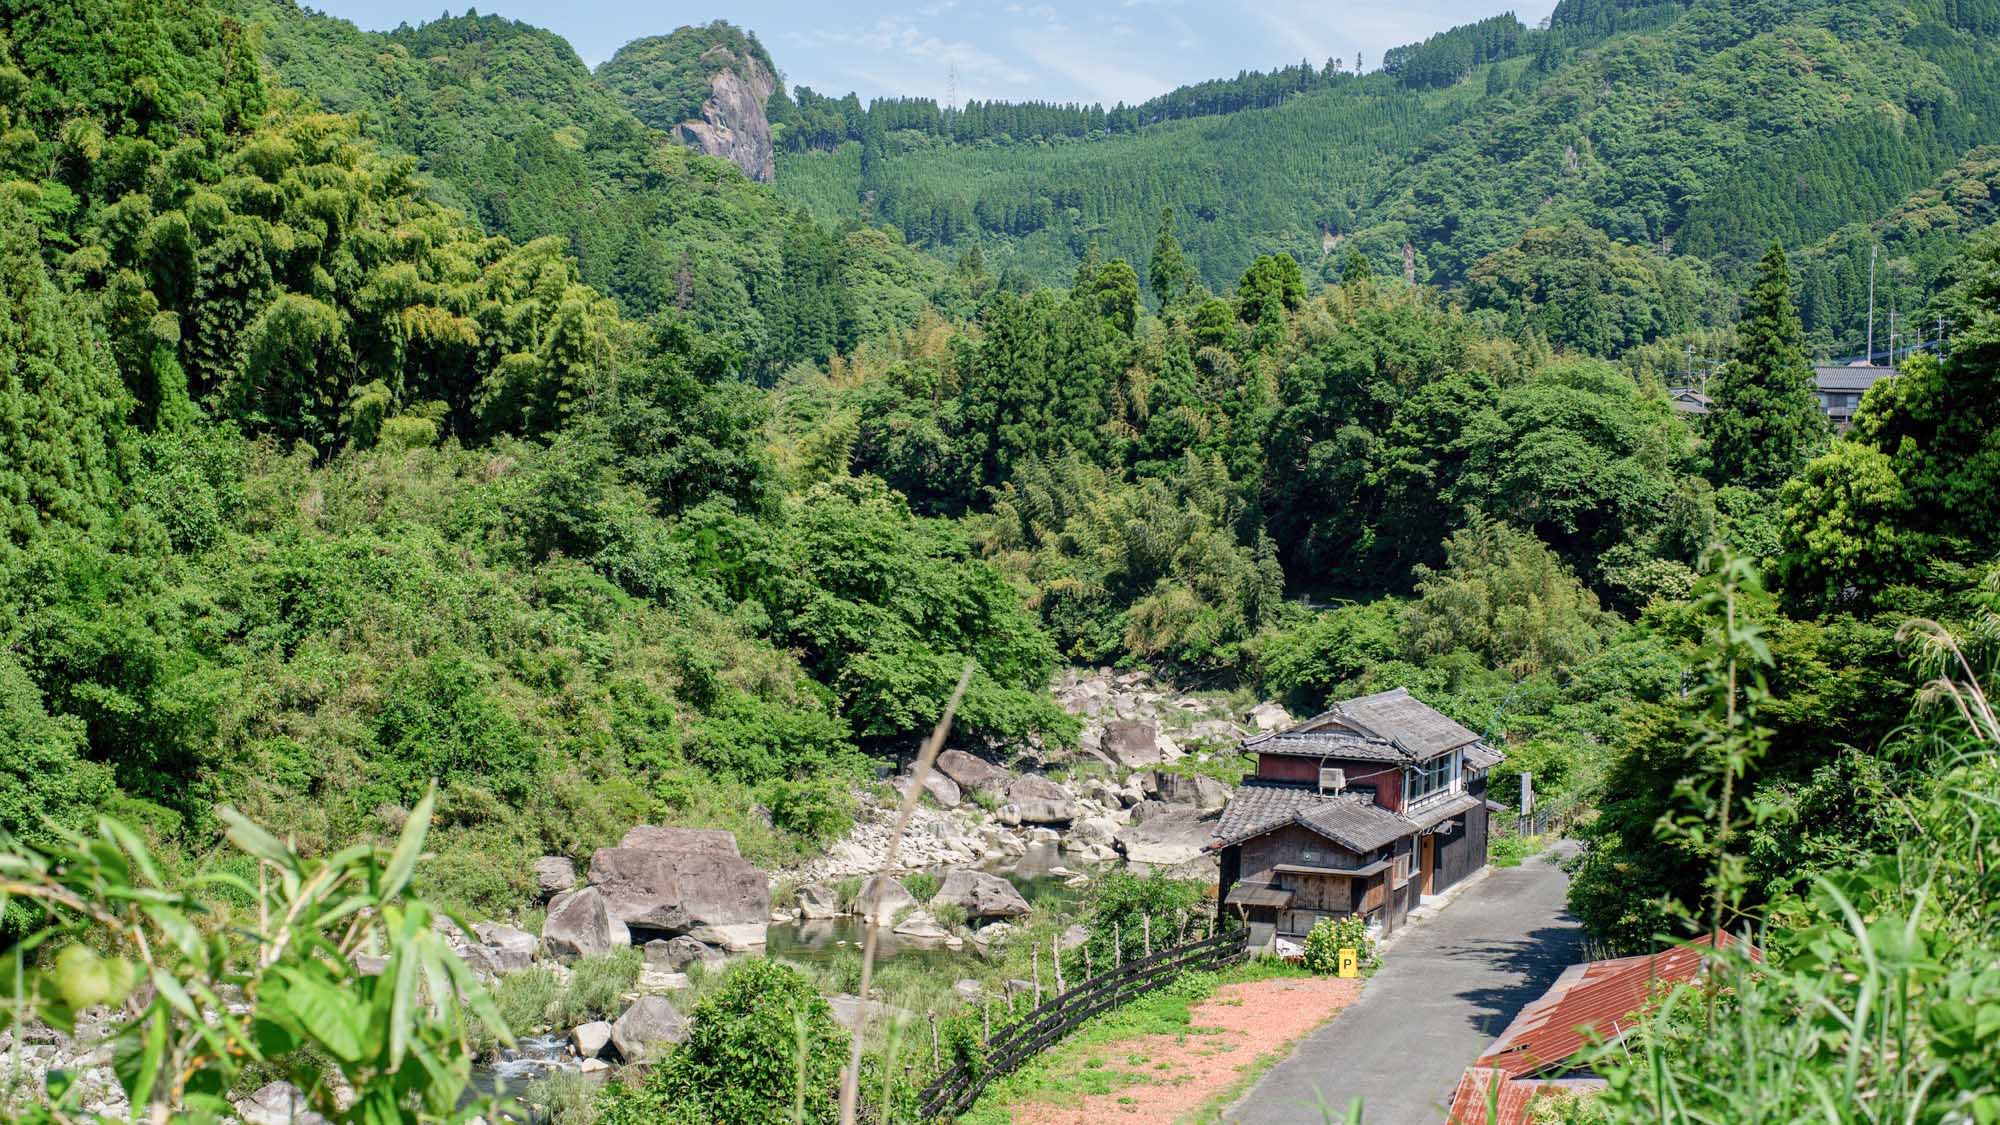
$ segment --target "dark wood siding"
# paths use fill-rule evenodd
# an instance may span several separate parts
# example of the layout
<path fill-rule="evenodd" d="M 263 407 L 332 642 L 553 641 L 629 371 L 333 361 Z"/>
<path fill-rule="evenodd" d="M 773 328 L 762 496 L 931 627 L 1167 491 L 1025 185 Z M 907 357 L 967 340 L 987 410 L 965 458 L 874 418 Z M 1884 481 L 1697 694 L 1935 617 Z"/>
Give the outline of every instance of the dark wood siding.
<path fill-rule="evenodd" d="M 1442 891 L 1485 866 L 1488 858 L 1488 813 L 1483 802 L 1452 822 L 1452 831 L 1447 835 L 1440 836 L 1437 846 L 1437 871 L 1433 886 L 1434 891 Z"/>
<path fill-rule="evenodd" d="M 1222 849 L 1219 858 L 1219 882 L 1216 898 L 1218 919 L 1227 915 L 1223 900 L 1240 878 L 1241 862 L 1241 845 L 1231 845 Z"/>
<path fill-rule="evenodd" d="M 1403 785 L 1400 767 L 1386 763 L 1313 758 L 1279 754 L 1260 754 L 1257 776 L 1264 779 L 1318 784 L 1320 767 L 1337 768 L 1344 770 L 1350 790 L 1373 790 L 1376 803 L 1392 811 L 1401 810 Z"/>
<path fill-rule="evenodd" d="M 1283 882 L 1273 870 L 1279 863 L 1319 867 L 1350 868 L 1361 866 L 1364 858 L 1343 848 L 1322 836 L 1294 824 L 1248 840 L 1241 845 L 1241 857 L 1238 878 L 1245 881 L 1266 883 Z"/>

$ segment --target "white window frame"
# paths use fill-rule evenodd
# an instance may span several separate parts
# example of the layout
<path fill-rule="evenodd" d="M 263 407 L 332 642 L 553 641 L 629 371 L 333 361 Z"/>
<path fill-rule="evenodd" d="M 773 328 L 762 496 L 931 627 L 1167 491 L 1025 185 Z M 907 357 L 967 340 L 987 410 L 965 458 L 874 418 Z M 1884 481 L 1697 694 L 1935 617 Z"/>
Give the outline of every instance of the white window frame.
<path fill-rule="evenodd" d="M 1463 785 L 1463 750 L 1454 750 L 1449 754 L 1404 770 L 1404 808 L 1408 811 L 1460 793 Z M 1417 780 L 1420 775 L 1428 775 L 1441 763 L 1444 768 L 1442 780 L 1437 787 L 1419 792 Z"/>

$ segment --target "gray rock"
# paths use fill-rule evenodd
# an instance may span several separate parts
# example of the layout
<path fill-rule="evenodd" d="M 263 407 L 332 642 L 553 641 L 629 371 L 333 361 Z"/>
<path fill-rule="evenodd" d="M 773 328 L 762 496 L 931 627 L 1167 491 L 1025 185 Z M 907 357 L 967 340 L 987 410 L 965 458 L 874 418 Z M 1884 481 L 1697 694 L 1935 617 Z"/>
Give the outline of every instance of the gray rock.
<path fill-rule="evenodd" d="M 995 922 L 978 929 L 973 935 L 974 942 L 982 946 L 1004 944 L 1016 932 L 1016 927 L 1006 922 Z"/>
<path fill-rule="evenodd" d="M 667 940 L 658 939 L 647 942 L 643 948 L 645 961 L 649 964 L 666 966 L 671 972 L 680 972 L 693 963 L 700 962 L 711 968 L 719 968 L 726 959 L 721 952 L 693 938 L 683 935 Z"/>
<path fill-rule="evenodd" d="M 265 1085 L 249 1096 L 232 1104 L 237 1116 L 247 1125 L 329 1125 L 328 1119 L 312 1110 L 301 1092 L 288 1082 L 275 1081 Z"/>
<path fill-rule="evenodd" d="M 1024 995 L 1032 996 L 1035 990 L 1034 982 L 1030 980 L 1015 978 L 1007 981 L 1005 985 L 1006 992 L 1009 996 Z"/>
<path fill-rule="evenodd" d="M 855 900 L 855 911 L 861 917 L 872 918 L 879 924 L 888 924 L 893 922 L 897 914 L 907 909 L 913 909 L 920 904 L 898 880 L 884 875 L 875 875 L 865 881 Z"/>
<path fill-rule="evenodd" d="M 1029 798 L 1015 801 L 1003 807 L 995 815 L 1003 824 L 1026 825 L 1067 824 L 1075 818 L 1076 806 L 1072 801 Z"/>
<path fill-rule="evenodd" d="M 840 912 L 837 890 L 826 885 L 814 883 L 800 886 L 796 893 L 802 917 L 809 920 L 825 919 L 837 916 Z"/>
<path fill-rule="evenodd" d="M 775 180 L 775 144 L 765 106 L 780 83 L 767 66 L 754 56 L 742 57 L 720 44 L 702 53 L 703 64 L 714 66 L 708 77 L 708 90 L 696 116 L 672 125 L 660 118 L 648 123 L 668 131 L 677 142 L 704 154 L 731 161 L 749 178 L 766 184 Z"/>
<path fill-rule="evenodd" d="M 388 957 L 363 954 L 354 954 L 351 959 L 356 972 L 362 976 L 380 976 L 385 972 L 388 962 Z"/>
<path fill-rule="evenodd" d="M 702 923 L 692 927 L 685 936 L 733 952 L 743 952 L 760 948 L 768 943 L 768 923 L 764 922 L 719 924 Z"/>
<path fill-rule="evenodd" d="M 1107 723 L 1105 727 L 1103 749 L 1120 764 L 1128 768 L 1142 768 L 1159 763 L 1162 758 L 1156 738 L 1156 729 L 1153 723 L 1116 720 Z"/>
<path fill-rule="evenodd" d="M 481 943 L 505 951 L 518 953 L 532 957 L 539 944 L 536 936 L 509 925 L 494 923 L 474 923 L 473 931 Z"/>
<path fill-rule="evenodd" d="M 1157 776 L 1157 787 L 1161 800 L 1170 804 L 1195 806 L 1205 811 L 1220 810 L 1227 804 L 1233 792 L 1229 786 L 1213 778 L 1162 773 Z"/>
<path fill-rule="evenodd" d="M 719 832 L 689 837 L 698 850 L 677 852 L 647 847 L 617 847 L 598 850 L 592 857 L 588 881 L 603 891 L 611 913 L 627 924 L 670 933 L 689 933 L 703 927 L 736 927 L 767 924 L 770 913 L 769 876 L 733 853 L 734 836 Z M 688 833 L 693 830 L 647 829 L 651 834 Z M 639 837 L 665 844 L 675 837 L 656 835 Z"/>
<path fill-rule="evenodd" d="M 963 794 L 956 782 L 934 768 L 925 777 L 925 788 L 933 800 L 943 809 L 956 809 L 963 801 Z"/>
<path fill-rule="evenodd" d="M 1294 725 L 1294 719 L 1285 708 L 1274 701 L 1266 701 L 1251 709 L 1246 718 L 1260 731 L 1272 731 L 1286 728 Z"/>
<path fill-rule="evenodd" d="M 855 1034 L 862 1034 L 865 1028 L 903 1019 L 911 1015 L 906 1010 L 894 1007 L 879 1001 L 864 1001 L 855 995 L 843 994 L 827 998 L 833 1021 Z"/>
<path fill-rule="evenodd" d="M 1138 825 L 1156 817 L 1170 814 L 1175 811 L 1173 806 L 1158 800 L 1143 800 L 1130 807 L 1130 820 L 1133 825 Z"/>
<path fill-rule="evenodd" d="M 542 929 L 541 942 L 544 953 L 566 959 L 596 956 L 630 944 L 630 932 L 626 925 L 610 913 L 603 893 L 596 887 L 560 894 L 552 901 Z"/>
<path fill-rule="evenodd" d="M 574 1027 L 570 1035 L 571 1046 L 580 1059 L 594 1059 L 600 1056 L 611 1042 L 613 1026 L 607 1021 L 597 1020 Z"/>
<path fill-rule="evenodd" d="M 654 995 L 640 998 L 613 1022 L 611 1033 L 612 1044 L 627 1063 L 635 1062 L 645 1057 L 648 1052 L 663 1044 L 678 1044 L 687 1038 L 690 1028 L 689 1021 L 666 998 Z"/>
<path fill-rule="evenodd" d="M 984 989 L 980 982 L 974 979 L 967 978 L 956 981 L 952 987 L 955 994 L 968 1003 L 975 1002 L 983 995 Z"/>
<path fill-rule="evenodd" d="M 951 932 L 926 911 L 920 909 L 910 913 L 900 922 L 895 925 L 893 933 L 899 937 L 923 941 L 941 941 L 952 936 Z"/>
<path fill-rule="evenodd" d="M 1018 917 L 1030 913 L 1030 905 L 1009 881 L 996 875 L 977 871 L 955 870 L 947 874 L 933 901 L 961 906 L 969 918 Z"/>
<path fill-rule="evenodd" d="M 642 825 L 630 829 L 621 840 L 620 847 L 672 852 L 680 854 L 714 854 L 741 856 L 734 834 L 724 830 Z"/>
<path fill-rule="evenodd" d="M 1086 846 L 1111 843 L 1119 829 L 1118 823 L 1107 816 L 1097 816 L 1080 819 L 1072 827 L 1068 835 L 1069 839 L 1073 844 Z"/>
<path fill-rule="evenodd" d="M 537 859 L 531 868 L 536 880 L 539 900 L 546 900 L 575 887 L 577 878 L 574 862 L 566 857 L 549 855 Z"/>
<path fill-rule="evenodd" d="M 1087 943 L 1089 936 L 1088 931 L 1079 924 L 1072 924 L 1064 930 L 1059 940 L 1060 948 L 1066 951 L 1080 948 Z"/>
<path fill-rule="evenodd" d="M 1201 858 L 1212 839 L 1215 822 L 1194 809 L 1175 808 L 1170 811 L 1150 816 L 1119 833 L 1116 841 L 1129 862 L 1165 867 L 1177 866 Z"/>
<path fill-rule="evenodd" d="M 941 753 L 935 763 L 935 769 L 951 779 L 966 793 L 982 790 L 1002 791 L 1006 788 L 1010 776 L 1007 771 L 962 750 L 948 749 Z"/>
<path fill-rule="evenodd" d="M 1008 800 L 1015 803 L 1030 800 L 1071 801 L 1074 795 L 1065 787 L 1039 774 L 1026 774 L 1014 780 L 1007 788 Z"/>
<path fill-rule="evenodd" d="M 472 944 L 460 953 L 465 962 L 477 972 L 490 976 L 498 976 L 530 967 L 534 961 L 531 953 L 513 949 L 505 949 L 483 944 Z"/>

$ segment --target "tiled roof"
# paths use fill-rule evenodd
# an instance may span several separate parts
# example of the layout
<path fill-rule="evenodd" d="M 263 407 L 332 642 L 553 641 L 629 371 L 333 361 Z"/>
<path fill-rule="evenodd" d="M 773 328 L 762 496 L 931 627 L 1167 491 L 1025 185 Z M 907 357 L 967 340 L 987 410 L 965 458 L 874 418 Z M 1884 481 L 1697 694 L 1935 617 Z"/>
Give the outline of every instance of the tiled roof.
<path fill-rule="evenodd" d="M 1260 736 L 1244 742 L 1244 748 L 1257 752 L 1318 758 L 1332 757 L 1350 760 L 1377 761 L 1402 763 L 1410 760 L 1408 755 L 1389 742 L 1348 731 L 1336 730 L 1281 732 Z"/>
<path fill-rule="evenodd" d="M 1504 759 L 1504 755 L 1496 749 L 1482 742 L 1480 742 L 1466 748 L 1464 754 L 1464 761 L 1466 768 L 1476 770 L 1488 769 Z"/>
<path fill-rule="evenodd" d="M 1327 710 L 1276 735 L 1271 741 L 1291 739 L 1306 735 L 1358 734 L 1366 738 L 1393 745 L 1405 761 L 1424 761 L 1477 741 L 1477 735 L 1414 697 L 1404 688 L 1397 689 L 1335 703 Z"/>
<path fill-rule="evenodd" d="M 1881 379 L 1899 374 L 1894 368 L 1869 365 L 1815 367 L 1815 383 L 1818 391 L 1864 392 Z"/>
<path fill-rule="evenodd" d="M 1406 826 L 1420 830 L 1429 828 L 1445 820 L 1476 808 L 1482 803 L 1482 799 L 1465 793 L 1455 797 L 1447 798 L 1408 813 L 1398 819 L 1403 821 Z"/>
<path fill-rule="evenodd" d="M 1362 797 L 1336 797 L 1298 816 L 1299 822 L 1357 853 L 1366 853 L 1387 845 L 1412 832 L 1414 827 L 1410 822 Z"/>
<path fill-rule="evenodd" d="M 1309 786 L 1263 781 L 1249 777 L 1235 790 L 1213 833 L 1222 844 L 1236 843 L 1293 822 L 1301 811 L 1306 811 L 1334 799 Z"/>

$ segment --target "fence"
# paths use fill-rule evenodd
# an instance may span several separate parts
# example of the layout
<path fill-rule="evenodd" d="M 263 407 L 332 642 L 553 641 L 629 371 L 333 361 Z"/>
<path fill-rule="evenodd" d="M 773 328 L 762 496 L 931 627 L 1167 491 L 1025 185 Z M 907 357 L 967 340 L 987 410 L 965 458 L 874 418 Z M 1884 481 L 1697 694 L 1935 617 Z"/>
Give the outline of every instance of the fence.
<path fill-rule="evenodd" d="M 991 1081 L 1009 1074 L 1087 1020 L 1176 979 L 1182 972 L 1217 969 L 1244 959 L 1248 952 L 1245 933 L 1227 931 L 1145 957 L 1091 978 L 1041 1004 L 987 1041 L 983 1059 L 976 1064 L 957 1064 L 945 1070 L 918 1096 L 925 1119 L 951 1118 L 968 1111 Z"/>

